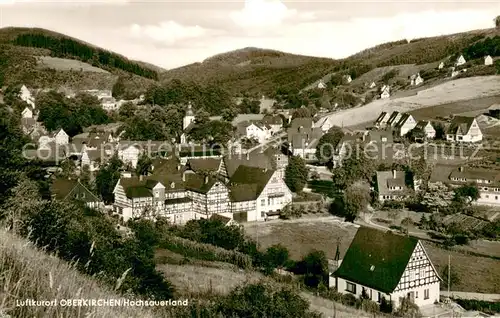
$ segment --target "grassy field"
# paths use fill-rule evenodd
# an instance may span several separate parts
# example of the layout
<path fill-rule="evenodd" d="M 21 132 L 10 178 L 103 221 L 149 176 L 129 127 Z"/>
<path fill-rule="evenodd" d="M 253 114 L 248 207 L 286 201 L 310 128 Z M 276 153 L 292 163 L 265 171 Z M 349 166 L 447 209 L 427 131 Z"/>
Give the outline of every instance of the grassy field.
<path fill-rule="evenodd" d="M 41 68 L 45 68 L 54 69 L 60 71 L 71 71 L 69 70 L 77 71 L 90 72 L 105 73 L 109 73 L 109 72 L 100 68 L 95 67 L 87 63 L 82 62 L 77 60 L 66 59 L 47 56 L 37 57 L 37 66 Z"/>
<path fill-rule="evenodd" d="M 191 297 L 206 294 L 216 294 L 225 295 L 235 288 L 244 284 L 253 283 L 264 281 L 277 285 L 282 285 L 256 272 L 247 272 L 236 270 L 199 266 L 162 264 L 158 266 L 158 269 L 163 272 L 166 278 L 173 283 L 180 292 L 184 292 L 184 297 Z M 377 315 L 369 315 L 365 312 L 339 304 L 323 298 L 315 296 L 307 292 L 301 292 L 300 295 L 310 302 L 310 309 L 317 311 L 328 317 L 332 315 L 334 304 L 337 311 L 337 317 L 377 317 Z"/>
<path fill-rule="evenodd" d="M 443 117 L 460 114 L 467 112 L 469 113 L 473 111 L 481 113 L 491 105 L 496 103 L 500 103 L 500 94 L 495 96 L 483 97 L 477 98 L 470 100 L 466 100 L 443 104 L 419 109 L 417 110 L 410 111 L 411 114 L 418 119 L 428 119 L 434 119 L 439 116 Z"/>
<path fill-rule="evenodd" d="M 340 253 L 342 258 L 356 232 L 355 226 L 347 226 L 342 223 L 335 222 L 333 217 L 315 219 L 288 221 L 277 221 L 247 225 L 244 230 L 248 235 L 259 242 L 262 248 L 266 248 L 274 244 L 280 243 L 289 249 L 292 257 L 297 260 L 313 249 L 323 250 L 329 258 L 334 259 L 337 241 L 340 237 Z M 500 293 L 500 261 L 489 258 L 467 255 L 462 252 L 445 250 L 434 245 L 424 243 L 431 259 L 439 272 L 448 263 L 448 254 L 452 256 L 453 267 L 462 281 L 453 290 L 460 291 L 491 293 Z M 492 247 L 487 244 L 480 249 L 486 250 Z"/>
<path fill-rule="evenodd" d="M 32 299 L 39 300 L 91 298 L 98 299 L 118 299 L 120 296 L 89 277 L 82 275 L 75 269 L 67 263 L 36 249 L 27 242 L 0 229 L 0 317 L 4 317 L 3 314 L 7 314 L 13 317 L 125 317 L 154 317 L 153 313 L 142 307 L 63 307 L 59 306 L 53 307 L 37 307 L 33 306 L 17 307 L 16 300 Z"/>

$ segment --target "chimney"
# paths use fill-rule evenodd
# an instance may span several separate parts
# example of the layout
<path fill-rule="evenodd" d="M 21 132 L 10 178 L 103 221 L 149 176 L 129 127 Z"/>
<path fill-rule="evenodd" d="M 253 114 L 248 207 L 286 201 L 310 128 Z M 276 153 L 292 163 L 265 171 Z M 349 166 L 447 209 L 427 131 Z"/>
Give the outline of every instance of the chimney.
<path fill-rule="evenodd" d="M 249 156 L 249 152 L 247 152 L 246 155 L 246 160 L 250 160 Z"/>
<path fill-rule="evenodd" d="M 141 174 L 139 177 L 140 181 L 143 181 L 143 177 L 145 177 Z"/>
<path fill-rule="evenodd" d="M 464 170 L 463 166 L 460 166 L 459 169 L 460 172 L 463 172 Z"/>
<path fill-rule="evenodd" d="M 177 165 L 177 170 L 180 171 L 181 167 L 181 165 Z"/>
<path fill-rule="evenodd" d="M 205 184 L 207 184 L 209 180 L 209 176 L 207 174 L 205 177 L 204 183 L 205 181 Z"/>
<path fill-rule="evenodd" d="M 186 172 L 183 172 L 182 175 L 182 181 L 185 182 L 186 180 Z"/>
<path fill-rule="evenodd" d="M 394 168 L 393 173 L 393 179 L 396 179 L 396 171 Z"/>

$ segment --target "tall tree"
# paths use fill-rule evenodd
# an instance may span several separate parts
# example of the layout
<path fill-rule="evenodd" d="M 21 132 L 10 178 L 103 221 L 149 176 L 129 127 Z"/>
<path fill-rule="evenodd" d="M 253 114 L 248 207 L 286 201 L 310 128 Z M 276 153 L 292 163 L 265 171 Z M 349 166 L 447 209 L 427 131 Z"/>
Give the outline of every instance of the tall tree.
<path fill-rule="evenodd" d="M 298 193 L 302 191 L 307 182 L 308 176 L 308 169 L 305 160 L 300 157 L 296 156 L 291 156 L 289 160 L 288 164 L 285 170 L 285 182 L 291 191 Z"/>
<path fill-rule="evenodd" d="M 106 165 L 103 165 L 97 173 L 95 182 L 97 191 L 101 196 L 103 200 L 106 204 L 112 203 L 114 199 L 113 191 L 116 184 L 120 178 L 120 169 L 122 168 L 123 164 L 119 158 L 115 154 L 109 161 Z"/>
<path fill-rule="evenodd" d="M 322 162 L 329 162 L 333 158 L 334 152 L 337 146 L 344 135 L 343 131 L 340 127 L 334 126 L 327 133 L 322 136 L 318 142 L 316 149 L 316 157 Z"/>
<path fill-rule="evenodd" d="M 354 221 L 361 211 L 365 210 L 370 201 L 370 187 L 368 183 L 362 181 L 358 181 L 348 186 L 344 192 L 343 200 L 344 210 L 344 214 L 346 221 L 350 222 Z"/>
<path fill-rule="evenodd" d="M 147 153 L 145 153 L 141 155 L 141 156 L 138 160 L 136 168 L 136 173 L 139 175 L 148 175 L 150 171 L 151 173 L 152 161 L 150 157 L 149 157 Z"/>

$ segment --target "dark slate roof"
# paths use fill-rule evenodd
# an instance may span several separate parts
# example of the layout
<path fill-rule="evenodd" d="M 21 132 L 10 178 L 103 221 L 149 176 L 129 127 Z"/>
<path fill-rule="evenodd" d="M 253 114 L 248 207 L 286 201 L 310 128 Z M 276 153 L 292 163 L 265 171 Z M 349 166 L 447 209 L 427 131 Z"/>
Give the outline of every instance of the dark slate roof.
<path fill-rule="evenodd" d="M 407 113 L 406 113 L 402 114 L 402 115 L 399 120 L 395 125 L 395 127 L 402 127 L 410 117 L 411 115 Z"/>
<path fill-rule="evenodd" d="M 387 139 L 386 143 L 392 143 L 393 141 L 393 137 L 392 130 L 388 129 L 386 130 L 372 130 L 367 134 L 366 141 L 369 142 L 382 142 L 382 138 L 386 138 Z"/>
<path fill-rule="evenodd" d="M 185 188 L 192 191 L 200 193 L 205 194 L 213 187 L 216 182 L 221 181 L 217 177 L 211 176 L 206 177 L 204 176 L 193 173 L 185 173 Z"/>
<path fill-rule="evenodd" d="M 178 173 L 180 166 L 180 162 L 178 158 L 174 156 L 173 156 L 169 158 L 157 158 L 153 159 L 152 164 L 152 168 L 153 174 L 160 174 L 165 175 L 174 174 Z"/>
<path fill-rule="evenodd" d="M 388 119 L 387 124 L 392 126 L 394 125 L 396 120 L 400 114 L 399 112 L 395 111 L 393 111 L 393 112 L 389 118 L 389 121 Z"/>
<path fill-rule="evenodd" d="M 398 193 L 402 193 L 407 190 L 405 176 L 405 171 L 396 171 L 396 176 L 394 179 L 393 171 L 377 171 L 376 173 L 377 183 L 377 187 L 379 195 L 389 195 Z M 403 190 L 391 190 L 388 188 L 392 186 L 398 186 L 403 188 Z"/>
<path fill-rule="evenodd" d="M 212 220 L 218 220 L 220 221 L 224 224 L 228 224 L 232 219 L 228 217 L 218 214 L 214 214 L 209 218 Z"/>
<path fill-rule="evenodd" d="M 293 129 L 299 129 L 297 128 L 302 127 L 305 129 L 312 129 L 314 123 L 312 118 L 296 118 L 292 120 L 290 126 Z"/>
<path fill-rule="evenodd" d="M 375 123 L 379 123 L 383 121 L 383 119 L 387 116 L 387 112 L 382 112 L 376 120 Z"/>
<path fill-rule="evenodd" d="M 475 117 L 457 116 L 455 116 L 452 120 L 449 127 L 448 126 L 447 133 L 450 134 L 459 134 L 466 135 L 469 130 L 471 126 L 475 119 Z"/>
<path fill-rule="evenodd" d="M 231 178 L 238 168 L 239 166 L 243 165 L 251 167 L 256 167 L 262 169 L 272 169 L 272 161 L 269 156 L 263 153 L 257 152 L 252 152 L 248 154 L 248 158 L 246 155 L 228 155 L 223 158 L 224 164 L 229 178 Z"/>
<path fill-rule="evenodd" d="M 234 184 L 229 186 L 231 201 L 238 202 L 242 202 L 256 200 L 258 197 L 258 185 L 256 184 Z"/>
<path fill-rule="evenodd" d="M 385 232 L 369 228 L 361 227 L 358 230 L 339 268 L 334 274 L 336 276 L 388 294 L 392 292 L 396 288 L 418 242 L 417 238 L 403 236 L 395 234 L 389 231 Z"/>
<path fill-rule="evenodd" d="M 205 171 L 216 172 L 218 171 L 221 163 L 221 159 L 215 158 L 198 158 L 196 159 L 189 159 L 186 164 L 186 166 L 190 168 L 192 171 L 197 172 Z"/>
<path fill-rule="evenodd" d="M 51 193 L 59 200 L 65 200 L 71 198 L 75 198 L 82 201 L 87 202 L 97 202 L 101 200 L 77 180 L 71 179 L 54 179 L 51 185 Z M 82 193 L 84 196 L 82 197 Z M 74 196 L 77 195 L 77 197 Z"/>
<path fill-rule="evenodd" d="M 262 121 L 264 124 L 273 125 L 282 125 L 283 123 L 283 118 L 279 115 L 272 115 L 268 114 L 263 117 Z"/>
<path fill-rule="evenodd" d="M 234 185 L 237 184 L 256 185 L 256 195 L 258 196 L 262 192 L 274 173 L 276 171 L 269 169 L 263 169 L 255 167 L 246 166 L 242 166 L 238 167 L 238 168 L 230 179 L 230 184 Z"/>

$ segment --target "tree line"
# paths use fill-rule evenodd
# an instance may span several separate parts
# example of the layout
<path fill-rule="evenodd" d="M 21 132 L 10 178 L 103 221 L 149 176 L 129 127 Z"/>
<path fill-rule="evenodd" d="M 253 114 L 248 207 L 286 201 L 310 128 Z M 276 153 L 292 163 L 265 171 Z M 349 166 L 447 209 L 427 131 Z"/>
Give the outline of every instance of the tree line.
<path fill-rule="evenodd" d="M 500 56 L 500 36 L 496 36 L 494 37 L 489 37 L 481 41 L 475 43 L 463 50 L 464 56 L 467 60 L 471 59 L 475 59 L 482 58 L 485 56 L 489 55 L 493 57 Z"/>
<path fill-rule="evenodd" d="M 142 66 L 114 53 L 90 46 L 79 41 L 63 37 L 58 37 L 34 33 L 26 33 L 17 36 L 14 40 L 13 45 L 43 48 L 51 50 L 51 54 L 56 57 L 75 57 L 84 62 L 87 62 L 97 67 L 108 68 L 117 68 L 124 71 L 155 80 L 158 80 L 158 73 L 155 71 Z"/>

